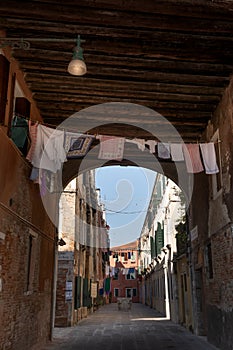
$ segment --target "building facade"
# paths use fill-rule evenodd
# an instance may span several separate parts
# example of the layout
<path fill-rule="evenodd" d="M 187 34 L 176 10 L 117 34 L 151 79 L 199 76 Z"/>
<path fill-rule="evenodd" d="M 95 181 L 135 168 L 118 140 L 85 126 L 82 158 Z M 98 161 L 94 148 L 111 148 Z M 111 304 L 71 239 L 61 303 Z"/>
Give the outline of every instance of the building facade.
<path fill-rule="evenodd" d="M 28 118 L 39 115 L 30 92 L 25 83 L 16 62 L 10 60 L 0 51 L 0 158 L 1 165 L 0 170 L 0 321 L 0 348 L 5 349 L 33 349 L 52 338 L 53 306 L 51 299 L 53 294 L 54 272 L 54 260 L 56 245 L 56 230 L 45 209 L 42 202 L 39 185 L 34 183 L 30 180 L 31 166 L 25 156 L 28 145 L 25 139 L 21 144 L 17 143 L 17 133 L 13 132 L 12 121 L 18 115 Z M 54 203 L 54 209 L 57 209 Z"/>
<path fill-rule="evenodd" d="M 186 253 L 187 251 L 187 239 L 186 218 L 185 205 L 183 195 L 178 186 L 172 181 L 161 174 L 157 174 L 147 215 L 142 230 L 140 237 L 140 271 L 142 276 L 141 291 L 141 302 L 157 310 L 168 318 L 177 323 L 181 323 L 189 329 L 193 330 L 192 306 L 190 276 L 190 270 Z M 183 227 L 182 236 L 179 232 L 180 227 Z"/>
<path fill-rule="evenodd" d="M 77 179 L 72 180 L 65 189 L 60 201 L 59 229 L 58 252 L 57 276 L 56 311 L 55 326 L 71 326 L 75 324 L 90 312 L 107 302 L 109 296 L 107 292 L 104 288 L 105 283 L 110 278 L 109 273 L 109 242 L 108 227 L 105 217 L 104 209 L 100 201 L 99 191 L 95 186 L 95 175 L 94 170 L 86 173 L 79 175 Z"/>
<path fill-rule="evenodd" d="M 134 241 L 123 245 L 111 248 L 110 263 L 111 285 L 111 302 L 117 302 L 118 298 L 131 298 L 133 303 L 139 302 L 139 289 L 138 266 L 138 241 Z"/>

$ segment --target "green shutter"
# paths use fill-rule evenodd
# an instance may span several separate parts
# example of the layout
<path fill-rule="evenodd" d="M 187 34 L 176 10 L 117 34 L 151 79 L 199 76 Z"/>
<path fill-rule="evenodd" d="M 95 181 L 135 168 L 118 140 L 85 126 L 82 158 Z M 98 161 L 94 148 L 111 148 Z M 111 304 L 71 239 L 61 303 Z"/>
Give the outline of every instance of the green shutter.
<path fill-rule="evenodd" d="M 83 280 L 83 306 L 88 306 L 88 299 L 89 295 L 88 288 L 88 280 L 89 279 L 85 278 Z"/>
<path fill-rule="evenodd" d="M 152 260 L 155 256 L 155 249 L 154 238 L 152 237 L 150 237 L 150 246 L 151 254 L 151 258 Z"/>
<path fill-rule="evenodd" d="M 164 229 L 161 224 L 161 223 L 158 222 L 157 226 L 156 237 L 156 255 L 159 255 L 161 252 L 161 250 L 164 246 Z"/>
<path fill-rule="evenodd" d="M 81 276 L 76 276 L 75 279 L 75 295 L 74 308 L 76 309 L 80 308 L 81 304 Z"/>

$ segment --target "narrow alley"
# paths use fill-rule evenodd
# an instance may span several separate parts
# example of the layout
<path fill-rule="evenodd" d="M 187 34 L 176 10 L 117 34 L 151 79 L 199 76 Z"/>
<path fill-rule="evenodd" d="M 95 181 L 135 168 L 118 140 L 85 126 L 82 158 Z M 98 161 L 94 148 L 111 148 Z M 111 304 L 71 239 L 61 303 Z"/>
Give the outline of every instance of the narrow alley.
<path fill-rule="evenodd" d="M 149 307 L 138 303 L 133 304 L 131 310 L 119 310 L 116 303 L 105 305 L 82 321 L 76 326 L 68 328 L 55 328 L 54 333 L 54 339 L 52 343 L 40 350 L 71 350 L 75 349 L 84 350 L 94 349 L 123 350 L 129 349 L 134 350 L 139 349 L 148 350 L 152 349 L 161 350 L 169 349 L 190 350 L 213 350 L 218 348 L 211 345 L 202 337 L 194 335 L 183 327 L 172 322 L 163 317 L 157 312 Z"/>
<path fill-rule="evenodd" d="M 65 0 L 0 1 L 0 350 L 130 349 L 233 350 L 233 0 L 133 0 Z"/>

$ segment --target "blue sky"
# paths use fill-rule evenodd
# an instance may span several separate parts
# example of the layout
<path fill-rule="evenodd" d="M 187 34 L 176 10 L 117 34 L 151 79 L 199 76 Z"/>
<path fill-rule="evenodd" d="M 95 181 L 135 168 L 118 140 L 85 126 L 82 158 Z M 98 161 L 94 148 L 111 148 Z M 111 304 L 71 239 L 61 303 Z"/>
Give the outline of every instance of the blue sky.
<path fill-rule="evenodd" d="M 101 200 L 105 205 L 107 222 L 110 226 L 110 243 L 111 247 L 127 243 L 136 240 L 140 235 L 141 229 L 143 225 L 155 179 L 156 173 L 147 169 L 138 167 L 125 167 L 115 166 L 113 167 L 104 167 L 96 170 L 96 187 L 101 189 Z"/>

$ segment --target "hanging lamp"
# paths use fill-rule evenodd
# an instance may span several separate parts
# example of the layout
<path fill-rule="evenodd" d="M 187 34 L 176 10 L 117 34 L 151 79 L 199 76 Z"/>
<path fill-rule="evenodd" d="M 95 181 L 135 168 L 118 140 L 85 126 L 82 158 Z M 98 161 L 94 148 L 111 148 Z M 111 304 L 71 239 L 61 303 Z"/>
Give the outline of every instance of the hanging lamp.
<path fill-rule="evenodd" d="M 80 76 L 86 74 L 87 70 L 86 64 L 85 64 L 83 56 L 83 50 L 81 47 L 80 42 L 81 44 L 80 35 L 78 35 L 77 41 L 77 45 L 75 46 L 72 59 L 69 64 L 67 69 L 68 71 L 71 75 Z"/>

